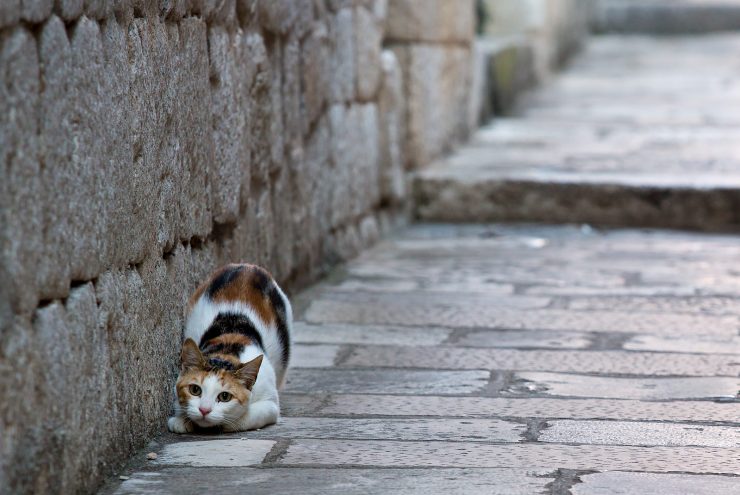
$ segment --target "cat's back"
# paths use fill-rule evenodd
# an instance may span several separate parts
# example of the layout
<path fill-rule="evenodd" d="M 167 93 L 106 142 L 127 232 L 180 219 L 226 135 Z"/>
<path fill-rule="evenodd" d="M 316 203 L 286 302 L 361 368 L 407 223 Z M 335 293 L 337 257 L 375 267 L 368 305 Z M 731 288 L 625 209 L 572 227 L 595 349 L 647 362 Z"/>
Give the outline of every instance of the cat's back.
<path fill-rule="evenodd" d="M 229 264 L 217 270 L 195 290 L 188 303 L 188 317 L 185 332 L 185 338 L 191 338 L 200 346 L 205 345 L 204 336 L 207 340 L 212 337 L 211 333 L 225 333 L 230 331 L 230 325 L 224 325 L 224 321 L 233 321 L 236 317 L 241 323 L 232 329 L 246 334 L 257 333 L 250 338 L 262 348 L 280 376 L 287 367 L 290 354 L 290 328 L 292 321 L 292 313 L 289 301 L 269 272 L 259 266 L 248 264 Z"/>

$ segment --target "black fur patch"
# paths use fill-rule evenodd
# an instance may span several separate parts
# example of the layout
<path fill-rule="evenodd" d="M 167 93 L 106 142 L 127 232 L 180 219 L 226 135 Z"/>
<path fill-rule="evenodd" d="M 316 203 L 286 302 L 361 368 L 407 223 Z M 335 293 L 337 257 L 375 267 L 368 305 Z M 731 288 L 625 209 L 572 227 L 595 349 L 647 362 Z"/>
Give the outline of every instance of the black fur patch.
<path fill-rule="evenodd" d="M 217 369 L 222 369 L 226 370 L 231 371 L 235 369 L 233 364 L 229 361 L 218 358 L 210 358 L 207 362 L 208 372 Z"/>
<path fill-rule="evenodd" d="M 211 351 L 209 347 L 217 347 L 217 345 L 211 346 L 206 346 L 207 342 L 222 335 L 232 333 L 236 333 L 244 335 L 250 339 L 251 341 L 262 349 L 264 349 L 262 338 L 250 320 L 246 316 L 236 313 L 223 312 L 218 314 L 200 340 L 199 346 L 204 353 L 219 352 L 217 351 Z"/>
<path fill-rule="evenodd" d="M 231 283 L 235 278 L 237 278 L 244 267 L 242 266 L 238 266 L 224 270 L 220 275 L 215 278 L 208 288 L 207 293 L 209 298 L 213 298 L 216 293 L 224 287 Z"/>
<path fill-rule="evenodd" d="M 263 269 L 259 267 L 255 267 L 253 271 L 251 280 L 253 288 L 266 295 L 272 286 L 272 279 L 268 273 Z"/>
<path fill-rule="evenodd" d="M 282 362 L 284 367 L 287 368 L 291 353 L 289 332 L 287 324 L 287 310 L 284 301 L 277 288 L 274 284 L 272 284 L 267 294 L 274 309 L 277 317 L 276 320 L 276 326 L 279 340 L 282 347 Z"/>

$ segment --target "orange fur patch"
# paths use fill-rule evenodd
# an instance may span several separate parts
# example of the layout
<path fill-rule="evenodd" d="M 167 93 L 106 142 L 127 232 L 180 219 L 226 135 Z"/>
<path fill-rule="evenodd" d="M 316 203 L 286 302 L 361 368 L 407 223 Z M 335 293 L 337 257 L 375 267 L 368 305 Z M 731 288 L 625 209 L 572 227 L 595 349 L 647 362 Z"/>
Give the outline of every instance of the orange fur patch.
<path fill-rule="evenodd" d="M 226 334 L 223 334 L 206 342 L 205 347 L 220 345 L 241 345 L 246 347 L 252 344 L 252 340 L 248 337 L 242 334 L 236 333 L 230 333 Z"/>
<path fill-rule="evenodd" d="M 274 283 L 270 274 L 261 268 L 254 265 L 245 264 L 241 265 L 230 265 L 226 267 L 232 269 L 238 266 L 242 266 L 242 269 L 235 278 L 222 288 L 215 293 L 213 297 L 213 302 L 227 302 L 238 301 L 244 303 L 254 310 L 261 319 L 268 325 L 273 323 L 276 319 L 276 315 L 268 296 L 259 287 L 261 281 L 268 279 L 270 284 Z M 211 278 L 213 279 L 225 270 L 221 269 Z"/>

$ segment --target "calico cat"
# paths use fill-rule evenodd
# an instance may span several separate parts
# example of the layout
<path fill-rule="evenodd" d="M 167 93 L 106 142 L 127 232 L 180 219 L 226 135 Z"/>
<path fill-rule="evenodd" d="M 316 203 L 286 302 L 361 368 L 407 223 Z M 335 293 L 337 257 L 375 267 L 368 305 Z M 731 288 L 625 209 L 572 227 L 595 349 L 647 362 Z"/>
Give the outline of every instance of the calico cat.
<path fill-rule="evenodd" d="M 175 388 L 175 415 L 168 420 L 168 430 L 178 433 L 192 432 L 195 427 L 220 427 L 225 431 L 242 431 L 260 428 L 277 422 L 279 415 L 278 389 L 284 382 L 290 355 L 290 337 L 292 321 L 292 310 L 288 299 L 268 272 L 258 266 L 246 264 L 230 264 L 218 270 L 194 292 L 188 303 L 188 315 L 181 355 L 181 370 Z"/>

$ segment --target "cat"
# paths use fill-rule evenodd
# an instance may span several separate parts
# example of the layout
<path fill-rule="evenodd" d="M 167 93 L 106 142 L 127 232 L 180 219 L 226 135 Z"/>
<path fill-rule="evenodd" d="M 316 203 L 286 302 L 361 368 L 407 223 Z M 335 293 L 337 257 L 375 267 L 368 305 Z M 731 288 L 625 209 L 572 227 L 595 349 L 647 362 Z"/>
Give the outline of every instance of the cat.
<path fill-rule="evenodd" d="M 258 266 L 246 264 L 230 264 L 214 272 L 209 279 L 199 286 L 188 301 L 188 313 L 180 359 L 180 373 L 175 386 L 175 413 L 168 421 L 168 430 L 177 433 L 193 432 L 196 427 L 206 428 L 219 427 L 226 432 L 258 429 L 277 422 L 279 417 L 279 403 L 278 390 L 284 384 L 291 348 L 292 309 L 288 299 L 269 273 Z"/>

